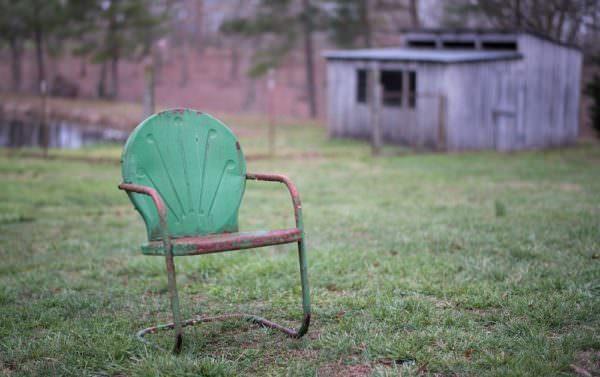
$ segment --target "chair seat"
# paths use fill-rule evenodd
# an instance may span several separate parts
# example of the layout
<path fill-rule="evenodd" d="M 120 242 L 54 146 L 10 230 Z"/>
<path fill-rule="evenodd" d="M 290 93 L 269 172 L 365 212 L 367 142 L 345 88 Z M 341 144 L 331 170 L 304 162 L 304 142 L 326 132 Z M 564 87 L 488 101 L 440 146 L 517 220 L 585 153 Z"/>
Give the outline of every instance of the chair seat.
<path fill-rule="evenodd" d="M 172 239 L 173 251 L 173 255 L 178 256 L 205 254 L 226 251 L 260 247 L 272 245 L 289 243 L 298 241 L 302 238 L 301 230 L 296 228 L 278 230 L 230 233 L 226 233 L 195 237 L 187 237 Z M 146 255 L 165 255 L 165 253 L 162 241 L 152 241 L 142 246 L 142 253 Z"/>

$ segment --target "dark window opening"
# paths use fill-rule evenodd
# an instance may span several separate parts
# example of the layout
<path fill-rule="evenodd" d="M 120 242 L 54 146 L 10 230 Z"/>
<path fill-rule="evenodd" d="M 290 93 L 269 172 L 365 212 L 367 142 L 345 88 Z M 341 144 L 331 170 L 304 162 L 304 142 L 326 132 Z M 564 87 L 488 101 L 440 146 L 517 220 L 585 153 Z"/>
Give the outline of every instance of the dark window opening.
<path fill-rule="evenodd" d="M 444 48 L 457 49 L 474 49 L 475 47 L 475 42 L 473 41 L 445 41 L 443 42 L 443 46 Z"/>
<path fill-rule="evenodd" d="M 384 106 L 416 108 L 417 86 L 416 71 L 385 70 L 380 71 L 380 78 L 382 102 Z M 358 69 L 356 72 L 356 99 L 357 103 L 368 103 L 371 88 L 369 86 L 369 73 L 367 69 Z"/>
<path fill-rule="evenodd" d="M 390 71 L 382 70 L 381 73 L 382 97 L 384 105 L 393 106 L 402 106 L 403 82 L 403 71 Z"/>
<path fill-rule="evenodd" d="M 517 43 L 514 41 L 485 41 L 483 42 L 482 43 L 482 48 L 488 50 L 517 50 Z"/>
<path fill-rule="evenodd" d="M 359 103 L 366 103 L 367 101 L 367 93 L 368 89 L 367 84 L 367 70 L 363 69 L 358 69 L 357 72 L 357 81 L 356 79 L 357 85 L 357 94 L 356 101 Z"/>
<path fill-rule="evenodd" d="M 409 105 L 410 108 L 415 108 L 416 106 L 416 72 L 414 71 L 410 71 L 408 72 L 409 76 L 409 91 L 408 95 Z"/>
<path fill-rule="evenodd" d="M 433 40 L 412 40 L 408 41 L 408 47 L 423 48 L 435 48 L 437 43 Z"/>

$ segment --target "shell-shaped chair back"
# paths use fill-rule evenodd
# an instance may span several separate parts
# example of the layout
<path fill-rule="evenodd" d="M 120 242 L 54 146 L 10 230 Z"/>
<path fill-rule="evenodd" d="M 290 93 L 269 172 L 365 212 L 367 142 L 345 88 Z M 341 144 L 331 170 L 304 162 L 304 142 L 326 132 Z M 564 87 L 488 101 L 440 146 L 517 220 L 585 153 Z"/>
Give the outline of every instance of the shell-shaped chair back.
<path fill-rule="evenodd" d="M 188 237 L 238 231 L 238 211 L 245 188 L 246 174 L 245 160 L 237 139 L 230 129 L 212 116 L 192 110 L 165 110 L 148 118 L 135 128 L 127 140 L 121 159 L 123 182 L 152 187 L 157 191 L 163 200 L 167 209 L 168 232 L 173 237 Z M 150 197 L 130 192 L 130 199 L 145 221 L 149 241 L 161 240 L 161 233 L 158 213 Z"/>

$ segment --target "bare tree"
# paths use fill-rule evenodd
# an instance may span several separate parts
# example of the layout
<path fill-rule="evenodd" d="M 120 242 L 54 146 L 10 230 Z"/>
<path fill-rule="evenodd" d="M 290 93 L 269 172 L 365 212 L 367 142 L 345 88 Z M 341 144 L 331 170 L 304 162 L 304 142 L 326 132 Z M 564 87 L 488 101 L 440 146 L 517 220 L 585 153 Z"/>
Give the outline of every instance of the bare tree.
<path fill-rule="evenodd" d="M 598 0 L 513 0 L 509 1 L 503 0 L 466 0 L 458 1 L 454 0 L 451 6 L 447 8 L 449 12 L 452 12 L 467 16 L 471 14 L 481 16 L 493 26 L 504 28 L 523 28 L 540 33 L 556 40 L 568 43 L 578 43 L 583 29 L 583 24 L 598 6 Z"/>

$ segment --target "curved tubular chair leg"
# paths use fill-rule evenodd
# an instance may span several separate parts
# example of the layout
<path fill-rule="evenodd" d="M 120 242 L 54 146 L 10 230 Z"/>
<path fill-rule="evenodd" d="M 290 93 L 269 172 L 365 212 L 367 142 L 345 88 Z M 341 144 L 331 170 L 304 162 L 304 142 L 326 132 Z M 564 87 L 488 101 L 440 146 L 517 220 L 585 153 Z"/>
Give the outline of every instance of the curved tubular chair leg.
<path fill-rule="evenodd" d="M 163 348 L 145 339 L 144 336 L 148 334 L 153 334 L 161 330 L 175 330 L 175 343 L 174 352 L 178 354 L 181 348 L 182 336 L 182 329 L 185 327 L 207 322 L 213 322 L 231 319 L 242 319 L 260 326 L 269 328 L 281 331 L 289 337 L 299 339 L 307 333 L 311 320 L 310 297 L 307 273 L 307 267 L 306 252 L 303 238 L 298 243 L 298 250 L 302 291 L 303 320 L 298 330 L 288 328 L 266 319 L 255 315 L 243 313 L 228 313 L 216 316 L 199 317 L 182 321 L 180 318 L 179 306 L 175 281 L 175 273 L 172 254 L 169 263 L 169 258 L 167 255 L 167 267 L 169 275 L 169 291 L 170 291 L 174 322 L 150 327 L 138 331 L 136 335 L 139 340 L 146 344 L 154 347 L 165 352 Z"/>
<path fill-rule="evenodd" d="M 178 291 L 177 293 L 174 258 L 170 249 L 166 256 L 166 263 L 168 279 L 168 286 L 170 299 L 173 315 L 175 334 L 175 343 L 173 349 L 174 353 L 178 354 L 181 350 L 183 340 L 182 327 L 182 321 L 179 306 Z"/>
<path fill-rule="evenodd" d="M 242 319 L 260 326 L 278 330 L 282 332 L 291 338 L 299 338 L 306 333 L 306 330 L 302 333 L 303 330 L 308 328 L 308 321 L 310 321 L 310 316 L 305 317 L 299 331 L 286 327 L 261 317 L 255 315 L 244 313 L 227 313 L 218 316 L 200 317 L 186 320 L 182 322 L 182 327 L 192 326 L 197 324 L 221 321 L 231 319 Z M 144 338 L 145 335 L 157 333 L 160 330 L 171 330 L 175 328 L 175 325 L 172 321 L 171 323 L 163 324 L 143 329 L 137 332 L 136 337 L 144 343 L 160 350 L 165 351 L 163 348 L 151 342 Z"/>
<path fill-rule="evenodd" d="M 300 268 L 300 272 L 302 292 L 302 303 L 304 316 L 303 317 L 303 321 L 301 326 L 297 333 L 297 338 L 302 337 L 308 330 L 310 323 L 311 316 L 310 297 L 310 293 L 308 281 L 307 270 L 307 262 L 305 246 L 304 235 L 303 235 L 301 240 L 298 243 L 298 252 Z"/>

